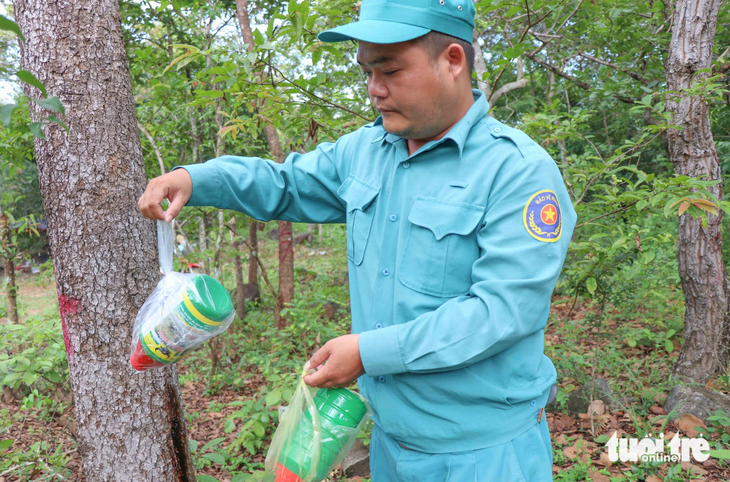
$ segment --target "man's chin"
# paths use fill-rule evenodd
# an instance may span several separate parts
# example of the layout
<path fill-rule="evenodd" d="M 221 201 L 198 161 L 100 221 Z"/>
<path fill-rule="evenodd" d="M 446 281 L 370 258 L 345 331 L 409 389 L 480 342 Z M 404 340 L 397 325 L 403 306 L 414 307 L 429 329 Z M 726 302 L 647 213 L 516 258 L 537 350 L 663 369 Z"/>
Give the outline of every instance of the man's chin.
<path fill-rule="evenodd" d="M 411 130 L 406 126 L 384 119 L 382 124 L 385 131 L 390 134 L 398 136 L 406 139 Z"/>

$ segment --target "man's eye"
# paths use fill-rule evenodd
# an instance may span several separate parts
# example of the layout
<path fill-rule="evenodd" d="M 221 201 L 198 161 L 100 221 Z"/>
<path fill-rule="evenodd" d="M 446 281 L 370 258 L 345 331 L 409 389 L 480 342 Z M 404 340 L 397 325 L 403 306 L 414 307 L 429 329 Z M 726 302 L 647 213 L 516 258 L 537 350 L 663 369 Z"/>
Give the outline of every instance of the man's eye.
<path fill-rule="evenodd" d="M 398 70 L 395 70 L 391 71 L 384 72 L 383 71 L 384 75 L 389 76 L 393 75 L 394 73 L 398 72 Z"/>

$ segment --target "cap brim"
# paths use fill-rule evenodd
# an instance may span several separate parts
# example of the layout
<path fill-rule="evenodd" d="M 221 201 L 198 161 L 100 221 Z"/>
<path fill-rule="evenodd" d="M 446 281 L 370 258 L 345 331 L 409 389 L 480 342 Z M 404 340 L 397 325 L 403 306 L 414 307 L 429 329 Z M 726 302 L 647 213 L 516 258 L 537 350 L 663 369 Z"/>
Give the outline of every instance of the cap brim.
<path fill-rule="evenodd" d="M 408 41 L 425 35 L 431 31 L 429 29 L 396 22 L 378 20 L 362 20 L 319 33 L 317 38 L 323 42 L 340 42 L 350 40 L 358 40 L 372 43 L 383 44 L 395 43 Z"/>

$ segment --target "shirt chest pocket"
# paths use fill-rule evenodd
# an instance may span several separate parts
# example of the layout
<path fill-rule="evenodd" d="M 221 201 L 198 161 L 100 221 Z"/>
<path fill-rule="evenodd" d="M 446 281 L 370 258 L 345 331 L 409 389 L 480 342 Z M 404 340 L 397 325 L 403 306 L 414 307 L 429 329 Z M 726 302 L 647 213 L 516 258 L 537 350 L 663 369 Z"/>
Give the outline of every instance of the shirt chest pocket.
<path fill-rule="evenodd" d="M 476 229 L 484 214 L 485 207 L 472 204 L 441 201 L 440 199 L 418 197 L 415 202 L 408 217 L 408 231 L 398 270 L 398 278 L 403 285 L 409 288 L 429 295 L 441 297 L 451 297 L 466 294 L 472 283 L 471 273 L 473 264 L 479 256 L 479 248 L 476 238 Z"/>
<path fill-rule="evenodd" d="M 379 193 L 379 189 L 353 176 L 349 176 L 338 190 L 338 195 L 347 203 L 347 251 L 348 259 L 358 265 L 362 263 L 370 235 L 376 207 L 373 202 Z"/>

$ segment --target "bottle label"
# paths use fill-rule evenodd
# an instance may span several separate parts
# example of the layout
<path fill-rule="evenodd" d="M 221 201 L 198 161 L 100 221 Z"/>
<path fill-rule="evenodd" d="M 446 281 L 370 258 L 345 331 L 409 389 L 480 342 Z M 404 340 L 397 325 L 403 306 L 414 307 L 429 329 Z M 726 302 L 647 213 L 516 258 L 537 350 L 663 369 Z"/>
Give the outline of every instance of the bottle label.
<path fill-rule="evenodd" d="M 168 334 L 166 334 L 163 326 L 159 326 L 144 335 L 141 339 L 141 344 L 147 355 L 154 360 L 163 363 L 173 363 L 180 359 L 184 351 L 184 347 L 177 346 Z"/>

